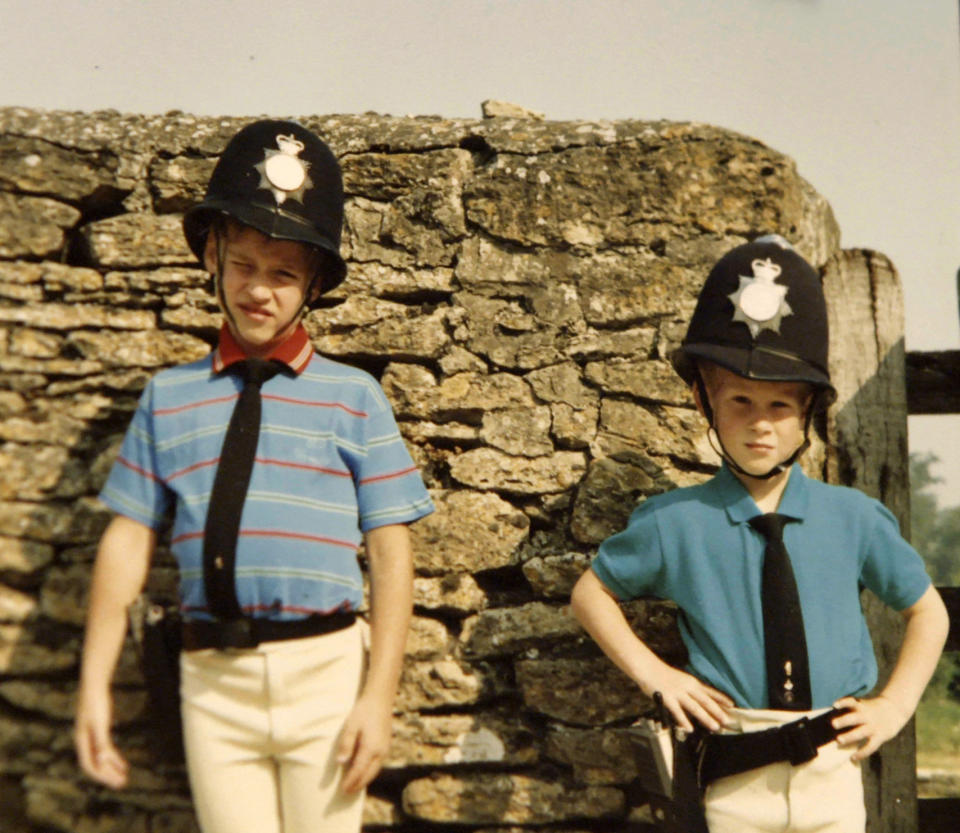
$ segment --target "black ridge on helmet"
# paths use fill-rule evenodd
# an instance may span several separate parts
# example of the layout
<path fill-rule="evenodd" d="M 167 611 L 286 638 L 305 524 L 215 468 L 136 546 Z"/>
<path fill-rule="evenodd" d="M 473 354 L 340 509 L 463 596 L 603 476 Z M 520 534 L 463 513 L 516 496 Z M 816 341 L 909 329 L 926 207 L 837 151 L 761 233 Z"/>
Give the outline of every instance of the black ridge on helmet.
<path fill-rule="evenodd" d="M 341 283 L 346 274 L 346 265 L 339 254 L 343 217 L 343 186 L 339 163 L 327 145 L 312 132 L 296 122 L 285 120 L 261 120 L 243 127 L 227 144 L 211 176 L 204 200 L 186 212 L 183 221 L 184 232 L 190 247 L 202 264 L 207 236 L 218 217 L 228 216 L 259 231 L 270 238 L 301 242 L 319 249 L 323 256 L 321 293 L 328 291 Z M 306 303 L 312 304 L 310 285 Z"/>
<path fill-rule="evenodd" d="M 814 411 L 829 404 L 837 396 L 828 374 L 828 326 L 826 305 L 819 273 L 779 235 L 765 235 L 729 251 L 714 265 L 703 286 L 685 338 L 671 358 L 675 370 L 688 384 L 697 385 L 706 417 L 715 430 L 713 415 L 704 384 L 697 369 L 697 360 L 708 360 L 744 378 L 767 381 L 807 383 L 814 387 L 815 399 L 808 407 L 804 442 L 790 458 L 760 477 L 771 477 L 789 467 L 809 445 L 809 429 Z M 725 452 L 724 457 L 733 468 L 747 475 L 742 469 Z"/>

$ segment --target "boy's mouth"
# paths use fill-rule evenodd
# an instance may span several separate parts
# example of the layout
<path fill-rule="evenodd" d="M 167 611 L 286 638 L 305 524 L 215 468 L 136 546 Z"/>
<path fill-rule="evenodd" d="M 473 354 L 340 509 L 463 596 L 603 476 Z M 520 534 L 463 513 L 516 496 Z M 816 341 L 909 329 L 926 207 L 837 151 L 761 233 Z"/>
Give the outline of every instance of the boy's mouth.
<path fill-rule="evenodd" d="M 241 312 L 247 317 L 256 321 L 265 321 L 272 317 L 270 312 L 265 308 L 259 306 L 239 304 L 238 307 Z"/>

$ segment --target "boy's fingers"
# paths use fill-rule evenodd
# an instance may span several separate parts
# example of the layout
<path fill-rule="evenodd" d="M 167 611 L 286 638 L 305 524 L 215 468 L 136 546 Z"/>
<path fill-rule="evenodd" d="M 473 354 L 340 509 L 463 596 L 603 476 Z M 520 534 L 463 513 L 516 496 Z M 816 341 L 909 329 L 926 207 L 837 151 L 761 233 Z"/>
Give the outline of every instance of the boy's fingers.
<path fill-rule="evenodd" d="M 341 764 L 345 764 L 351 761 L 355 756 L 358 732 L 345 726 L 337 748 L 336 760 Z"/>

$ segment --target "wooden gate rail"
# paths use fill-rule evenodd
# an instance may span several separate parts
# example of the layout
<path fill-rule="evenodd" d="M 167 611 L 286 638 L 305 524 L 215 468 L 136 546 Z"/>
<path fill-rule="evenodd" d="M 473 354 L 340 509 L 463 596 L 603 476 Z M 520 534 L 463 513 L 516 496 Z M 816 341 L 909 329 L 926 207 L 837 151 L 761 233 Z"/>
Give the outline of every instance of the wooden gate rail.
<path fill-rule="evenodd" d="M 906 381 L 908 414 L 913 415 L 960 414 L 960 351 L 944 351 L 940 352 L 909 352 L 906 356 Z"/>

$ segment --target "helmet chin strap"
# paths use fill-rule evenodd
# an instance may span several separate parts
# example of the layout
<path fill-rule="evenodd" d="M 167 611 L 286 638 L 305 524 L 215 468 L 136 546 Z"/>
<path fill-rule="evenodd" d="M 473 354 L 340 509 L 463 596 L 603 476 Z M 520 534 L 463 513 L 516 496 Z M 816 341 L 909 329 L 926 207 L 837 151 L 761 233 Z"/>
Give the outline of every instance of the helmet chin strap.
<path fill-rule="evenodd" d="M 757 474 L 747 471 L 741 466 L 737 462 L 724 446 L 715 423 L 715 418 L 702 377 L 697 371 L 695 383 L 698 389 L 702 407 L 709 423 L 707 438 L 712 448 L 727 464 L 733 471 L 744 476 L 759 480 L 766 480 L 781 474 L 789 469 L 810 446 L 809 432 L 816 403 L 816 399 L 819 394 L 815 392 L 808 406 L 805 420 L 803 441 L 793 453 L 785 460 L 777 464 L 765 473 Z M 712 436 L 716 435 L 716 445 Z"/>

